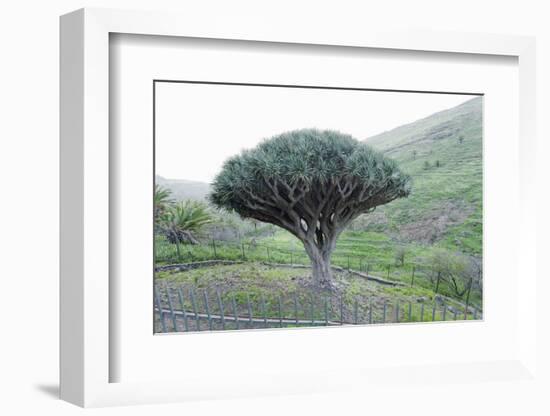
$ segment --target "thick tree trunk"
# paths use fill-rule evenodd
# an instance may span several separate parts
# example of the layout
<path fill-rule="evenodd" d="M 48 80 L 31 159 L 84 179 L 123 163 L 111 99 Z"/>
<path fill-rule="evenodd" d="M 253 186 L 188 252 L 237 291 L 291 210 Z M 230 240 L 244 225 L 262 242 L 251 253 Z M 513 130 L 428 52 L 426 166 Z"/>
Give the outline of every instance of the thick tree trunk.
<path fill-rule="evenodd" d="M 331 288 L 333 284 L 333 274 L 332 272 L 330 258 L 326 259 L 322 257 L 311 258 L 312 266 L 313 279 L 316 286 L 324 288 Z"/>
<path fill-rule="evenodd" d="M 333 274 L 331 266 L 331 257 L 332 251 L 329 246 L 322 249 L 318 248 L 314 243 L 305 243 L 304 245 L 307 253 L 310 258 L 312 269 L 313 281 L 316 286 L 322 288 L 333 288 Z"/>

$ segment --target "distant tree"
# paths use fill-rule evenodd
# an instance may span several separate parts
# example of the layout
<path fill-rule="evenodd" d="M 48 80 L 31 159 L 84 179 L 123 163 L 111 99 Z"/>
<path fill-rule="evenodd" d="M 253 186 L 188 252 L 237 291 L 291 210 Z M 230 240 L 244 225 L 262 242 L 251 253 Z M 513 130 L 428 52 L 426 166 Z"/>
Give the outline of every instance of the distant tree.
<path fill-rule="evenodd" d="M 436 168 L 439 168 L 441 165 L 439 160 L 436 160 L 435 165 Z"/>
<path fill-rule="evenodd" d="M 197 236 L 204 226 L 213 222 L 213 218 L 205 204 L 197 201 L 186 200 L 178 203 L 173 206 L 162 216 L 161 227 L 168 241 L 174 244 L 186 243 L 195 244 L 199 243 Z"/>
<path fill-rule="evenodd" d="M 423 169 L 426 170 L 430 169 L 431 166 L 429 161 L 425 161 L 423 165 Z"/>
<path fill-rule="evenodd" d="M 470 266 L 469 270 L 472 277 L 472 288 L 476 288 L 479 292 L 482 298 L 483 292 L 483 263 L 481 258 L 477 257 L 470 257 Z"/>
<path fill-rule="evenodd" d="M 228 159 L 214 181 L 210 201 L 217 207 L 235 211 L 245 218 L 251 218 L 278 226 L 290 232 L 300 240 L 311 261 L 314 284 L 320 287 L 330 288 L 334 285 L 331 264 L 331 256 L 340 234 L 355 218 L 395 199 L 408 196 L 410 191 L 410 177 L 400 171 L 395 162 L 348 135 L 328 130 L 305 129 L 284 133 L 264 141 L 255 148 Z"/>
<path fill-rule="evenodd" d="M 395 251 L 394 256 L 395 254 L 395 264 L 399 266 L 404 266 L 405 259 L 407 252 L 406 248 L 403 246 L 398 246 Z"/>
<path fill-rule="evenodd" d="M 436 292 L 439 292 L 440 282 L 447 282 L 454 295 L 461 297 L 467 292 L 469 284 L 471 284 L 471 267 L 467 257 L 459 253 L 455 253 L 439 248 L 432 251 L 428 258 L 428 261 L 431 268 L 431 272 L 429 278 Z"/>
<path fill-rule="evenodd" d="M 471 284 L 470 264 L 466 256 L 459 253 L 455 253 L 451 256 L 450 265 L 447 278 L 452 291 L 458 297 L 462 297 L 467 292 L 469 284 Z"/>
<path fill-rule="evenodd" d="M 413 150 L 412 154 L 413 158 L 413 160 L 416 160 L 417 152 L 416 150 Z"/>
<path fill-rule="evenodd" d="M 436 293 L 439 291 L 439 287 L 441 282 L 444 278 L 445 273 L 448 268 L 448 252 L 442 249 L 434 249 L 428 257 L 428 264 L 431 270 L 428 276 Z"/>
<path fill-rule="evenodd" d="M 458 139 L 460 144 L 462 144 L 464 140 L 464 136 L 462 135 L 460 135 Z"/>

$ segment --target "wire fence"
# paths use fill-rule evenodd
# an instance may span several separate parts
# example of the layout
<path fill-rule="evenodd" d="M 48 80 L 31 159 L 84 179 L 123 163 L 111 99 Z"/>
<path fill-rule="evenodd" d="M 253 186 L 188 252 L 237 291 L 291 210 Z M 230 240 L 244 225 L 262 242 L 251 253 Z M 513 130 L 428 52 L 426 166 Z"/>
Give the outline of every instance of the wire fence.
<path fill-rule="evenodd" d="M 182 285 L 178 286 L 155 285 L 154 290 L 154 333 L 209 331 L 272 328 L 311 327 L 324 326 L 383 324 L 391 323 L 477 320 L 483 317 L 477 308 L 465 306 L 461 308 L 454 307 L 442 301 L 436 301 L 432 303 L 420 302 L 401 302 L 372 297 L 352 297 L 323 294 L 284 293 L 265 295 L 254 293 L 233 292 L 219 288 L 200 288 Z"/>
<path fill-rule="evenodd" d="M 480 305 L 482 300 L 482 289 L 480 279 L 473 278 L 452 280 L 447 279 L 425 261 L 404 261 L 398 264 L 385 260 L 364 256 L 360 256 L 335 252 L 332 256 L 332 265 L 343 269 L 356 271 L 386 280 L 413 287 L 419 287 L 432 290 L 437 293 L 469 303 Z M 186 244 L 172 244 L 164 240 L 156 240 L 155 245 L 155 264 L 172 264 L 203 261 L 208 260 L 233 260 L 271 263 L 269 264 L 310 265 L 310 260 L 304 250 L 294 249 L 286 249 L 273 245 L 257 242 L 243 241 L 237 242 L 218 240 L 210 237 L 209 242 L 196 245 Z M 369 244 L 380 245 L 386 242 L 377 241 L 361 240 L 361 244 Z"/>

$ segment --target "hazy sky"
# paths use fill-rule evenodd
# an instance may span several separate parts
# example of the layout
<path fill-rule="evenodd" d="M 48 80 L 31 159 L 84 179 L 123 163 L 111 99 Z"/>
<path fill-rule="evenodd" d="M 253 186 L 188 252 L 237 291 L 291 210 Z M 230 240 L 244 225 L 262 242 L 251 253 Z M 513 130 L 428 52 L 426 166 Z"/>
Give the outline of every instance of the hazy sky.
<path fill-rule="evenodd" d="M 452 107 L 474 97 L 466 95 L 459 95 L 306 89 L 169 83 L 156 83 L 156 174 L 168 178 L 211 182 L 226 159 L 244 149 L 253 147 L 263 139 L 290 130 L 304 128 L 334 129 L 351 135 L 360 140 Z"/>

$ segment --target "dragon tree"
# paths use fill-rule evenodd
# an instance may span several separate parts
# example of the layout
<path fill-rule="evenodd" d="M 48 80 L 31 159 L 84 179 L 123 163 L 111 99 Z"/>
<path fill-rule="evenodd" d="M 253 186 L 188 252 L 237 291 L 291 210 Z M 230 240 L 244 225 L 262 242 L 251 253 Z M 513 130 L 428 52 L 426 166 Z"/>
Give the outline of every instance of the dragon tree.
<path fill-rule="evenodd" d="M 402 172 L 394 161 L 375 151 L 367 145 L 346 134 L 330 130 L 302 129 L 284 133 L 263 141 L 254 148 L 228 159 L 214 180 L 209 198 L 216 207 L 237 212 L 240 216 L 276 225 L 288 231 L 301 241 L 311 261 L 313 280 L 318 287 L 329 288 L 333 287 L 333 275 L 331 265 L 331 256 L 340 233 L 359 215 L 371 212 L 379 206 L 410 194 L 410 177 Z"/>

